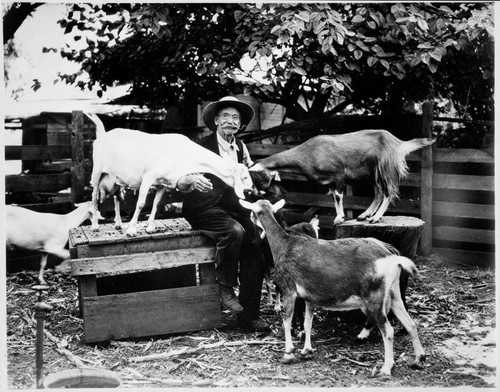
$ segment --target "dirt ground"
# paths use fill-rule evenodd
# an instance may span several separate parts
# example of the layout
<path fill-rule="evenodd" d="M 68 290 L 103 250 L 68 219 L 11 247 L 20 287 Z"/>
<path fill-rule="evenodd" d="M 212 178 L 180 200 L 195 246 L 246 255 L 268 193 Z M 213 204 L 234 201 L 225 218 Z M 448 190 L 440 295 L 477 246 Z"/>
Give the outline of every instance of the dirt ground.
<path fill-rule="evenodd" d="M 285 344 L 280 314 L 267 302 L 267 294 L 263 293 L 262 315 L 272 326 L 272 332 L 263 334 L 246 332 L 237 328 L 235 316 L 223 312 L 223 325 L 220 329 L 157 337 L 109 342 L 97 345 L 83 344 L 83 322 L 78 316 L 78 295 L 76 279 L 66 273 L 50 270 L 45 274 L 49 288 L 46 301 L 53 309 L 45 325 L 44 376 L 68 369 L 87 367 L 112 370 L 121 378 L 124 388 L 207 387 L 416 387 L 428 388 L 455 387 L 492 388 L 499 386 L 496 375 L 496 312 L 494 272 L 490 270 L 446 268 L 436 257 L 416 259 L 422 275 L 421 282 L 410 279 L 407 296 L 410 314 L 418 324 L 420 337 L 428 357 L 423 370 L 414 370 L 409 366 L 413 359 L 411 342 L 399 323 L 395 323 L 394 349 L 396 364 L 390 379 L 373 376 L 383 363 L 383 346 L 380 334 L 376 331 L 365 341 L 357 341 L 356 336 L 362 328 L 362 319 L 358 313 L 335 313 L 317 309 L 313 325 L 312 345 L 316 352 L 311 360 L 285 365 L 280 362 Z M 33 314 L 35 296 L 30 287 L 36 283 L 34 271 L 7 275 L 7 389 L 28 389 L 34 387 L 36 378 L 35 361 L 36 324 Z"/>

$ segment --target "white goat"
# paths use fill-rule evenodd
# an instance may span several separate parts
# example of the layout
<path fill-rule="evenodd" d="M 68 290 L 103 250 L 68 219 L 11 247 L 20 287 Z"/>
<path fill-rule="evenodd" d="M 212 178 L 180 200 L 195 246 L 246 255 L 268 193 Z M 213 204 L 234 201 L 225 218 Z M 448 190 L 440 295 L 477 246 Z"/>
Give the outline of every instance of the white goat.
<path fill-rule="evenodd" d="M 77 227 L 87 219 L 91 219 L 93 213 L 92 202 L 84 202 L 86 203 L 76 204 L 77 208 L 68 214 L 60 214 L 36 212 L 22 207 L 10 205 L 6 206 L 6 244 L 8 249 L 19 249 L 39 251 L 42 252 L 40 268 L 38 279 L 41 284 L 46 284 L 43 275 L 49 253 L 66 260 L 70 258 L 69 250 L 64 248 L 68 241 L 70 229 Z"/>
<path fill-rule="evenodd" d="M 398 195 L 400 181 L 409 173 L 405 158 L 411 152 L 433 144 L 435 139 L 418 138 L 407 141 L 402 141 L 385 130 L 364 130 L 340 135 L 324 135 L 316 136 L 299 145 L 292 148 L 259 160 L 249 170 L 256 188 L 262 191 L 266 191 L 273 179 L 279 180 L 278 170 L 290 170 L 297 171 L 306 177 L 311 182 L 328 186 L 333 199 L 336 212 L 334 224 L 339 224 L 344 221 L 343 194 L 345 185 L 354 181 L 365 180 L 374 183 L 375 196 L 373 201 L 366 211 L 359 215 L 358 220 L 368 220 L 373 223 L 378 222 L 382 217 L 390 204 Z"/>
<path fill-rule="evenodd" d="M 284 302 L 285 353 L 283 358 L 284 364 L 294 360 L 294 349 L 291 333 L 291 322 L 294 310 L 295 299 L 299 297 L 305 299 L 306 305 L 304 328 L 306 335 L 301 357 L 306 358 L 312 356 L 311 335 L 313 312 L 313 303 L 329 310 L 342 311 L 360 309 L 377 325 L 383 337 L 385 353 L 380 375 L 390 375 L 394 365 L 393 342 L 394 330 L 386 316 L 391 309 L 410 334 L 415 353 L 415 360 L 411 366 L 421 368 L 425 355 L 419 339 L 415 324 L 406 311 L 402 301 L 399 286 L 399 277 L 402 268 L 413 274 L 419 274 L 413 262 L 405 257 L 393 255 L 387 256 L 387 248 L 384 243 L 372 238 L 355 238 L 330 241 L 288 234 L 275 220 L 274 213 L 284 205 L 284 199 L 273 205 L 268 200 L 262 200 L 252 203 L 240 200 L 242 206 L 253 211 L 261 222 L 266 232 L 275 263 L 275 272 L 274 279 L 283 292 Z"/>
<path fill-rule="evenodd" d="M 85 113 L 96 124 L 96 139 L 93 145 L 93 169 L 90 183 L 93 188 L 92 199 L 96 211 L 98 207 L 98 199 L 101 203 L 107 195 L 111 194 L 115 196 L 115 225 L 118 229 L 122 226 L 119 209 L 119 199 L 116 194 L 122 187 L 133 188 L 139 188 L 139 193 L 135 211 L 126 232 L 128 236 L 137 236 L 137 223 L 139 215 L 144 206 L 149 189 L 153 186 L 157 188 L 146 232 L 151 233 L 155 231 L 154 219 L 156 214 L 158 204 L 166 189 L 174 190 L 180 177 L 192 173 L 210 173 L 216 175 L 227 184 L 234 188 L 236 193 L 240 198 L 244 197 L 244 190 L 254 188 L 248 170 L 244 164 L 237 164 L 225 159 L 192 141 L 186 136 L 179 134 L 149 134 L 134 130 L 118 128 L 106 132 L 103 124 L 97 115 Z M 93 219 L 92 227 L 95 231 L 99 230 L 97 219 Z"/>

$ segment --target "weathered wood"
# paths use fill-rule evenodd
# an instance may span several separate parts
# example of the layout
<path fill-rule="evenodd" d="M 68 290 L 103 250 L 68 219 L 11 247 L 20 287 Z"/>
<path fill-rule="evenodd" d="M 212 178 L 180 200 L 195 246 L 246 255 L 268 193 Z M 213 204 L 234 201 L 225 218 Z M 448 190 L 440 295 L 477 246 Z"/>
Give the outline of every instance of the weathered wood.
<path fill-rule="evenodd" d="M 374 224 L 364 221 L 350 220 L 334 227 L 334 235 L 336 239 L 354 237 L 372 237 L 388 243 L 397 248 L 402 255 L 411 258 L 415 256 L 418 243 L 425 222 L 417 218 L 402 216 L 384 216 L 380 222 Z"/>
<path fill-rule="evenodd" d="M 71 173 L 59 173 L 57 174 L 29 175 L 5 175 L 5 192 L 19 192 L 28 191 L 39 192 L 46 191 L 55 192 L 71 187 Z"/>
<path fill-rule="evenodd" d="M 71 144 L 71 156 L 72 160 L 71 175 L 71 195 L 74 203 L 79 203 L 84 201 L 85 175 L 85 169 L 84 162 L 85 164 L 83 137 L 83 124 L 84 126 L 83 112 L 79 111 L 73 111 L 71 127 L 72 131 Z"/>
<path fill-rule="evenodd" d="M 459 218 L 486 219 L 495 219 L 495 205 L 481 204 L 462 203 L 452 202 L 443 202 L 433 201 L 433 214 L 434 216 L 438 215 Z"/>
<path fill-rule="evenodd" d="M 473 268 L 477 267 L 495 269 L 495 254 L 487 252 L 469 251 L 457 249 L 445 248 L 434 248 L 434 252 L 440 257 L 444 263 L 452 267 L 469 268 Z"/>
<path fill-rule="evenodd" d="M 201 286 L 187 287 L 164 290 L 156 290 L 143 292 L 85 298 L 83 300 L 85 310 L 84 327 L 85 342 L 90 343 L 118 339 L 159 335 L 221 327 L 221 313 L 213 310 L 220 308 L 218 285 L 203 285 Z"/>
<path fill-rule="evenodd" d="M 434 174 L 433 186 L 435 189 L 439 188 L 444 189 L 458 189 L 478 191 L 494 191 L 494 176 L 483 176 L 467 175 L 445 174 Z"/>
<path fill-rule="evenodd" d="M 5 146 L 5 160 L 48 160 L 67 159 L 71 158 L 71 150 L 70 146 L 51 146 L 29 145 L 22 146 Z"/>
<path fill-rule="evenodd" d="M 436 240 L 442 240 L 459 242 L 463 243 L 463 242 L 494 245 L 495 243 L 495 230 L 486 230 L 470 228 L 464 228 L 444 226 L 438 227 L 433 227 L 433 238 Z"/>
<path fill-rule="evenodd" d="M 107 274 L 128 273 L 161 269 L 173 268 L 185 265 L 210 263 L 214 263 L 215 251 L 214 246 L 188 249 L 169 250 L 161 252 L 156 252 L 121 255 L 79 259 L 71 261 L 71 272 L 73 276 L 77 276 L 97 274 Z"/>

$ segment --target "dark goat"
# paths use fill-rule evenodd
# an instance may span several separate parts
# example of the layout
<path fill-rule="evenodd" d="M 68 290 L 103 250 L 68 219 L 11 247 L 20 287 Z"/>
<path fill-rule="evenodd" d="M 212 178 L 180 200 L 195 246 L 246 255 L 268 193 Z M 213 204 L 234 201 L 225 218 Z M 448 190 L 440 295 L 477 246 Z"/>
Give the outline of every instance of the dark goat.
<path fill-rule="evenodd" d="M 329 192 L 332 196 L 336 212 L 335 225 L 344 222 L 343 195 L 345 185 L 354 181 L 367 180 L 374 184 L 375 196 L 373 201 L 366 211 L 357 217 L 360 221 L 367 219 L 373 223 L 378 222 L 382 217 L 390 204 L 398 195 L 400 181 L 408 174 L 408 168 L 405 157 L 411 152 L 433 144 L 435 139 L 418 138 L 407 141 L 402 141 L 385 130 L 364 130 L 340 135 L 322 135 L 316 136 L 297 146 L 257 161 L 250 171 L 254 185 L 260 191 L 266 191 L 273 179 L 279 179 L 278 170 L 290 170 L 298 172 L 305 176 L 310 182 L 329 186 Z"/>
<path fill-rule="evenodd" d="M 341 311 L 360 309 L 365 313 L 370 321 L 377 325 L 383 337 L 385 353 L 384 364 L 380 370 L 380 375 L 390 375 L 394 363 L 393 344 L 394 330 L 387 318 L 388 311 L 392 310 L 408 332 L 412 341 L 415 353 L 415 360 L 411 366 L 421 368 L 425 355 L 418 336 L 416 325 L 404 308 L 399 288 L 400 269 L 404 269 L 416 276 L 418 272 L 412 260 L 401 256 L 391 255 L 385 243 L 372 238 L 354 238 L 328 241 L 288 234 L 274 218 L 274 213 L 284 205 L 284 199 L 274 205 L 263 199 L 253 204 L 240 199 L 240 204 L 254 212 L 266 231 L 275 264 L 275 280 L 283 291 L 284 299 L 284 309 L 285 347 L 284 362 L 288 363 L 294 360 L 294 348 L 291 335 L 291 323 L 296 297 L 303 298 L 306 302 L 306 310 L 304 328 L 306 334 L 304 347 L 300 355 L 306 358 L 312 355 L 311 334 L 314 303 L 329 310 Z"/>

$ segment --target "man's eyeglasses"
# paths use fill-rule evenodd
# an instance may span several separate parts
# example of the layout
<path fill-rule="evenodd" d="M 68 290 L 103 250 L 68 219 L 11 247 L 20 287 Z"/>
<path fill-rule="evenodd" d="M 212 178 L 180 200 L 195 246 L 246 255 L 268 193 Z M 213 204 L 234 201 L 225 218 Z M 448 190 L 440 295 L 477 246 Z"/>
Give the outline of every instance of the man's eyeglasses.
<path fill-rule="evenodd" d="M 240 116 L 235 114 L 232 114 L 232 115 L 228 113 L 223 113 L 218 116 L 222 118 L 225 120 L 229 120 L 227 119 L 232 118 L 232 120 L 236 122 L 239 121 L 240 121 Z"/>

